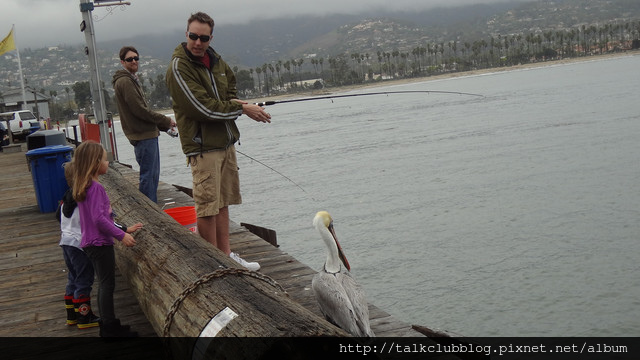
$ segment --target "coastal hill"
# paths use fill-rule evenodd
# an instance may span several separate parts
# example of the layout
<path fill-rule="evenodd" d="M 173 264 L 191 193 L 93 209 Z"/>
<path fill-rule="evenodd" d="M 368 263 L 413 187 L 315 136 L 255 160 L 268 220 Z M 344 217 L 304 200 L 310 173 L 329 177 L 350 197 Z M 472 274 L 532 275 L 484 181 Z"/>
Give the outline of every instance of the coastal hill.
<path fill-rule="evenodd" d="M 421 12 L 362 13 L 357 15 L 308 16 L 257 21 L 248 24 L 217 26 L 214 47 L 231 64 L 241 69 L 253 68 L 268 63 L 313 57 L 330 57 L 340 54 L 403 51 L 429 43 L 445 43 L 453 40 L 467 42 L 520 33 L 540 33 L 565 29 L 582 29 L 589 26 L 607 24 L 632 24 L 635 38 L 640 37 L 640 2 L 636 0 L 587 0 L 515 1 L 455 7 L 444 7 Z M 39 90 L 44 89 L 48 96 L 51 91 L 57 92 L 60 101 L 67 100 L 68 90 L 74 82 L 89 80 L 88 63 L 83 50 L 84 45 L 52 45 L 47 48 L 21 50 L 22 67 L 28 85 Z M 176 45 L 184 39 L 184 32 L 149 35 L 143 43 L 134 38 L 98 43 L 102 80 L 109 84 L 113 72 L 120 67 L 117 51 L 124 44 L 134 44 L 142 55 L 141 73 L 145 79 L 154 80 L 165 73 L 170 56 Z M 0 55 L 0 93 L 19 85 L 15 52 Z M 312 69 L 311 61 L 305 61 L 306 70 Z M 110 92 L 111 86 L 104 86 Z"/>
<path fill-rule="evenodd" d="M 232 59 L 235 64 L 248 67 L 253 67 L 276 61 L 303 57 L 313 54 L 326 57 L 346 53 L 375 53 L 379 50 L 388 51 L 409 49 L 426 42 L 473 41 L 499 35 L 508 35 L 518 33 L 534 33 L 607 23 L 640 20 L 640 0 L 557 0 L 553 1 L 513 1 L 440 8 L 417 12 L 362 13 L 357 15 L 304 16 L 298 17 L 256 21 L 249 24 L 217 26 L 214 47 L 228 59 Z M 154 57 L 168 61 L 175 44 L 184 40 L 184 34 L 179 32 L 174 34 L 161 34 L 151 38 L 145 51 Z M 123 41 L 113 42 L 113 48 L 118 48 Z"/>

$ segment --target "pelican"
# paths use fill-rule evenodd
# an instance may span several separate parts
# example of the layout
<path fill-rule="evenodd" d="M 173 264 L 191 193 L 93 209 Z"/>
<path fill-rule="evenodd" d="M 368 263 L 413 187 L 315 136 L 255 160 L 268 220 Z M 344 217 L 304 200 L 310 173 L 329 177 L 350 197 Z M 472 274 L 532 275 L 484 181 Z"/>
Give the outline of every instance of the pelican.
<path fill-rule="evenodd" d="M 357 337 L 375 337 L 370 327 L 368 306 L 363 289 L 354 279 L 349 272 L 350 266 L 338 242 L 333 226 L 333 221 L 329 213 L 325 211 L 320 211 L 314 216 L 313 223 L 314 227 L 319 231 L 328 249 L 326 261 L 322 270 L 315 275 L 312 280 L 312 288 L 321 311 L 328 321 Z"/>

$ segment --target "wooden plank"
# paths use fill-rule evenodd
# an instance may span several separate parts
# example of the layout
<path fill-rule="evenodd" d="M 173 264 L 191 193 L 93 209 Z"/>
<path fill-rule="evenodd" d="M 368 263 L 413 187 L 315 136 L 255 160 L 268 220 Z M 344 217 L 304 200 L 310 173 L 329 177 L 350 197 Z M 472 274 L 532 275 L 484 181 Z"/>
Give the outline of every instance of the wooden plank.
<path fill-rule="evenodd" d="M 67 279 L 66 266 L 58 243 L 60 238 L 59 224 L 54 217 L 54 213 L 40 213 L 36 202 L 35 191 L 26 161 L 24 153 L 0 154 L 0 168 L 14 170 L 0 172 L 0 200 L 0 257 L 0 337 L 27 336 L 50 337 L 98 337 L 98 328 L 80 330 L 73 326 L 66 326 L 66 312 L 63 299 Z M 143 336 L 155 336 L 153 329 L 139 307 L 123 277 L 118 275 L 116 279 L 116 290 L 114 294 L 116 313 L 124 323 L 130 324 Z M 97 308 L 96 300 L 98 283 L 95 283 L 92 294 L 94 307 Z"/>
<path fill-rule="evenodd" d="M 15 169 L 15 171 L 0 173 L 0 181 L 3 185 L 0 191 L 0 224 L 4 232 L 0 235 L 0 277 L 4 280 L 0 285 L 0 336 L 97 336 L 98 332 L 96 328 L 81 331 L 65 325 L 66 314 L 63 305 L 62 297 L 66 280 L 65 266 L 60 249 L 57 244 L 59 240 L 59 225 L 52 213 L 43 214 L 39 212 L 31 179 L 24 153 L 0 155 L 0 167 Z M 289 298 L 316 315 L 320 315 L 319 309 L 310 289 L 311 279 L 316 271 L 301 263 L 280 249 L 272 246 L 233 221 L 231 227 L 231 249 L 240 253 L 245 259 L 259 261 L 262 267 L 260 272 L 273 279 L 286 290 Z M 139 302 L 149 302 L 145 298 L 138 300 L 132 296 L 132 290 L 124 276 L 117 270 L 115 299 L 116 313 L 124 323 L 134 325 L 134 329 L 144 336 L 155 336 L 156 332 L 140 307 Z M 370 314 L 373 330 L 380 336 L 422 336 L 407 324 L 398 321 L 382 310 L 370 304 Z M 158 194 L 162 206 L 166 198 L 176 202 L 170 207 L 193 205 L 193 200 L 185 193 L 168 184 L 160 183 Z M 137 184 L 139 173 L 129 168 L 116 163 L 115 168 L 130 183 Z M 197 235 L 191 234 L 191 241 L 199 247 L 205 246 Z M 229 284 L 215 284 L 216 292 Z M 117 213 L 124 218 L 130 219 L 127 213 Z M 97 285 L 95 283 L 92 297 L 96 297 Z M 188 316 L 183 316 L 184 321 L 194 321 Z M 145 217 L 142 222 L 149 222 Z"/>

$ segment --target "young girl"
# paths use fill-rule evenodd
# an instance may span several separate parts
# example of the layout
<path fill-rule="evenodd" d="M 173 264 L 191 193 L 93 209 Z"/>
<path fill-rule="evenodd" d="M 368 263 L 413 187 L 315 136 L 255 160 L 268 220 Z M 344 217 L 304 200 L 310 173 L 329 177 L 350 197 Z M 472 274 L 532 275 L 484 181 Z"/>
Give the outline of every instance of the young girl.
<path fill-rule="evenodd" d="M 100 336 L 107 337 L 126 337 L 137 336 L 136 332 L 130 331 L 128 326 L 122 326 L 115 316 L 113 298 L 115 283 L 115 267 L 114 238 L 122 242 L 125 246 L 130 247 L 135 245 L 135 239 L 128 233 L 114 226 L 113 217 L 109 199 L 104 188 L 98 181 L 99 175 L 105 174 L 108 169 L 107 153 L 99 143 L 85 140 L 76 150 L 72 160 L 73 172 L 73 185 L 72 189 L 73 197 L 77 202 L 80 215 L 81 231 L 82 237 L 81 246 L 91 261 L 99 281 L 98 300 L 101 320 L 100 327 Z M 134 226 L 138 228 L 143 225 L 139 223 Z"/>
<path fill-rule="evenodd" d="M 61 225 L 61 239 L 59 244 L 63 251 L 63 256 L 68 269 L 68 279 L 65 289 L 65 305 L 67 313 L 67 325 L 76 325 L 80 330 L 98 326 L 100 319 L 92 312 L 90 296 L 94 279 L 94 270 L 91 261 L 81 247 L 81 236 L 80 217 L 76 202 L 73 198 L 72 192 L 73 176 L 73 163 L 68 161 L 65 165 L 65 177 L 71 188 L 64 193 L 62 201 L 56 213 L 57 218 Z M 141 223 L 128 228 L 115 222 L 113 224 L 129 234 L 140 228 Z"/>

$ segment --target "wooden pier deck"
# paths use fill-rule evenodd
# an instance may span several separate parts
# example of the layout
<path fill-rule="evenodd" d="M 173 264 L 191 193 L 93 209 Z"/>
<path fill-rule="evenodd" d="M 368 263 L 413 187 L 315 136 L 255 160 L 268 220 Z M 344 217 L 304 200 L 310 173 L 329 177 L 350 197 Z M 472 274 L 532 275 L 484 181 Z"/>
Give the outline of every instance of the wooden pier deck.
<path fill-rule="evenodd" d="M 28 167 L 23 143 L 23 152 L 0 153 L 0 279 L 0 337 L 59 337 L 98 336 L 98 328 L 79 330 L 74 326 L 67 326 L 63 298 L 66 281 L 66 267 L 58 244 L 60 235 L 59 224 L 52 213 L 40 213 L 37 205 L 34 186 Z M 281 249 L 273 246 L 236 223 L 231 224 L 231 249 L 250 261 L 259 261 L 262 272 L 277 281 L 293 299 L 316 314 L 321 314 L 310 289 L 311 278 L 317 272 L 298 261 Z M 117 273 L 115 300 L 116 314 L 125 324 L 129 324 L 142 336 L 150 337 L 157 336 L 141 309 L 123 277 Z M 378 337 L 423 337 L 409 324 L 399 321 L 374 305 L 369 305 L 372 328 Z M 193 205 L 192 198 L 168 184 L 161 183 L 158 195 L 159 202 L 176 201 L 174 206 Z M 137 185 L 138 173 L 119 164 L 115 164 L 127 179 Z M 97 297 L 97 282 L 93 288 L 92 299 Z"/>

